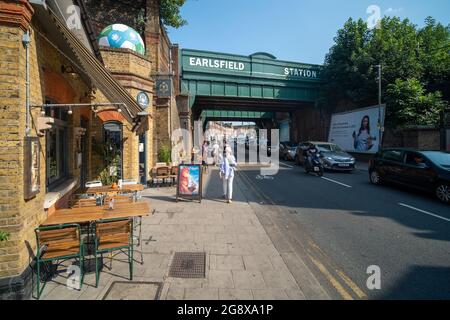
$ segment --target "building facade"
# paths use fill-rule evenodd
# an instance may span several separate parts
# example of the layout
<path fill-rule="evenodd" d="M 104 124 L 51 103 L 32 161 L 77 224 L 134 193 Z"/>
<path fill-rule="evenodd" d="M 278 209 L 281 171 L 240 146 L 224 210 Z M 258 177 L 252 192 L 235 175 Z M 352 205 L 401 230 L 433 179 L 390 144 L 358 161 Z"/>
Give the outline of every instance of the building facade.
<path fill-rule="evenodd" d="M 97 40 L 100 31 L 109 24 L 123 22 L 102 20 L 93 6 L 94 1 L 68 1 L 47 1 L 40 4 L 32 4 L 27 0 L 0 0 L 0 230 L 10 235 L 7 240 L 0 242 L 0 299 L 27 299 L 32 296 L 31 266 L 36 251 L 35 230 L 55 209 L 67 206 L 71 196 L 84 186 L 87 181 L 97 180 L 108 183 L 118 179 L 127 179 L 146 183 L 150 169 L 158 159 L 158 150 L 163 145 L 170 145 L 170 132 L 180 124 L 174 81 L 177 68 L 170 61 L 177 61 L 177 46 L 172 46 L 159 19 L 159 1 L 130 1 L 145 8 L 152 5 L 152 14 L 144 17 L 147 24 L 141 29 L 147 49 L 145 55 L 129 49 L 99 47 Z M 168 83 L 171 92 L 158 97 L 156 83 Z M 77 8 L 80 19 L 75 29 L 71 29 L 72 5 Z M 87 14 L 88 10 L 96 18 L 93 22 Z M 146 97 L 143 104 L 139 97 Z M 100 1 L 104 4 L 113 1 Z"/>

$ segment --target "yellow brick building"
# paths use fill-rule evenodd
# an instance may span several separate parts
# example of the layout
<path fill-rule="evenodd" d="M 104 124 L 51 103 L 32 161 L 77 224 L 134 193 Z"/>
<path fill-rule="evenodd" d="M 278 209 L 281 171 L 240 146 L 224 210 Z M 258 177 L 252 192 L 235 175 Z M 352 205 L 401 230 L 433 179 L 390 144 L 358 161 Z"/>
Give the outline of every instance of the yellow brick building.
<path fill-rule="evenodd" d="M 120 162 L 115 168 L 118 178 L 129 179 L 145 183 L 148 178 L 149 170 L 157 160 L 158 148 L 164 144 L 170 145 L 170 132 L 180 125 L 174 92 L 173 97 L 161 99 L 154 97 L 155 80 L 159 75 L 167 73 L 172 69 L 169 51 L 177 55 L 178 48 L 171 45 L 157 17 L 158 28 L 153 28 L 146 39 L 147 56 L 125 49 L 99 48 L 83 16 L 81 28 L 74 33 L 67 27 L 64 16 L 59 16 L 49 2 L 48 7 L 31 3 L 27 0 L 0 0 L 0 231 L 9 233 L 9 240 L 0 242 L 0 299 L 27 299 L 31 297 L 31 271 L 30 264 L 36 251 L 35 230 L 56 208 L 66 206 L 71 195 L 88 181 L 100 179 L 106 167 L 104 156 L 98 150 L 104 148 L 106 143 L 120 144 Z M 30 174 L 27 144 L 34 139 L 39 147 L 37 169 Z M 136 98 L 139 93 L 145 93 L 149 99 L 149 107 L 138 105 Z M 35 190 L 30 194 L 30 177 Z"/>

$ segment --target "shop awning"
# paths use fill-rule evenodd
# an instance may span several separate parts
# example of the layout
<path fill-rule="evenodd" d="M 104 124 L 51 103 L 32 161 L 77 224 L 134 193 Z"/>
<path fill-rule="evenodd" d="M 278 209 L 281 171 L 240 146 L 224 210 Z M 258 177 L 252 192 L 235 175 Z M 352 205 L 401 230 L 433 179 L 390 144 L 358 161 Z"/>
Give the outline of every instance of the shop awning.
<path fill-rule="evenodd" d="M 94 55 L 91 50 L 86 47 L 81 40 L 70 31 L 66 25 L 49 7 L 45 10 L 41 7 L 35 11 L 35 16 L 44 24 L 48 35 L 52 37 L 58 38 L 57 45 L 67 54 L 74 57 L 78 63 L 74 67 L 83 69 L 79 71 L 88 77 L 91 83 L 97 87 L 111 103 L 123 103 L 122 116 L 131 124 L 135 124 L 139 117 L 138 113 L 144 111 L 136 101 L 120 84 L 104 66 Z"/>

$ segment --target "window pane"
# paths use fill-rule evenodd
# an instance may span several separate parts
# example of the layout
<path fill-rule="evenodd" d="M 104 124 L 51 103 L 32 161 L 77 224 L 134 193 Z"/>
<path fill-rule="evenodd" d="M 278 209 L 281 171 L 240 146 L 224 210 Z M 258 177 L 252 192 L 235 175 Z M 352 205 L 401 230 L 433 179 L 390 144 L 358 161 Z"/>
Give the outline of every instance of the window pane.
<path fill-rule="evenodd" d="M 49 182 L 51 182 L 55 180 L 58 176 L 58 170 L 57 153 L 56 149 L 57 143 L 57 135 L 56 130 L 50 130 L 48 133 L 47 156 L 48 174 L 48 178 Z"/>
<path fill-rule="evenodd" d="M 383 158 L 386 160 L 401 162 L 402 162 L 402 152 L 397 150 L 389 150 L 383 152 Z"/>
<path fill-rule="evenodd" d="M 61 130 L 58 130 L 59 137 L 58 138 L 59 145 L 58 166 L 58 176 L 60 177 L 64 176 L 65 167 L 65 163 L 64 162 L 66 158 L 65 153 L 65 145 L 66 141 L 65 136 L 65 130 L 63 129 L 59 129 Z"/>

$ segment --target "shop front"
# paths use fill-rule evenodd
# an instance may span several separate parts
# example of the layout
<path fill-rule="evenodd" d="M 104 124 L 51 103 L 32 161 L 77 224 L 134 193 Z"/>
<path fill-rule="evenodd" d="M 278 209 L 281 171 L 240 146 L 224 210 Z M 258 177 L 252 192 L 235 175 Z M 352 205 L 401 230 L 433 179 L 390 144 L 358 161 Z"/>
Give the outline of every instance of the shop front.
<path fill-rule="evenodd" d="M 146 113 L 136 101 L 137 92 L 145 89 L 151 100 L 151 80 L 142 79 L 143 85 L 126 86 L 127 79 L 117 79 L 111 70 L 115 64 L 125 67 L 120 59 L 137 61 L 141 66 L 149 66 L 150 62 L 145 57 L 126 50 L 100 53 L 94 41 L 87 44 L 71 32 L 51 7 L 46 8 L 39 4 L 31 5 L 29 1 L 0 1 L 0 56 L 5 67 L 0 68 L 0 98 L 2 102 L 0 114 L 0 231 L 9 235 L 6 241 L 0 241 L 0 299 L 26 299 L 31 297 L 32 284 L 31 277 L 33 256 L 36 252 L 35 229 L 58 208 L 67 207 L 72 195 L 85 186 L 88 181 L 99 180 L 106 184 L 122 179 L 129 179 L 138 182 L 142 175 L 139 168 L 152 166 L 140 158 L 143 140 L 151 141 L 151 109 Z M 137 69 L 129 67 L 128 74 L 133 76 Z M 113 54 L 118 60 L 110 59 Z"/>

